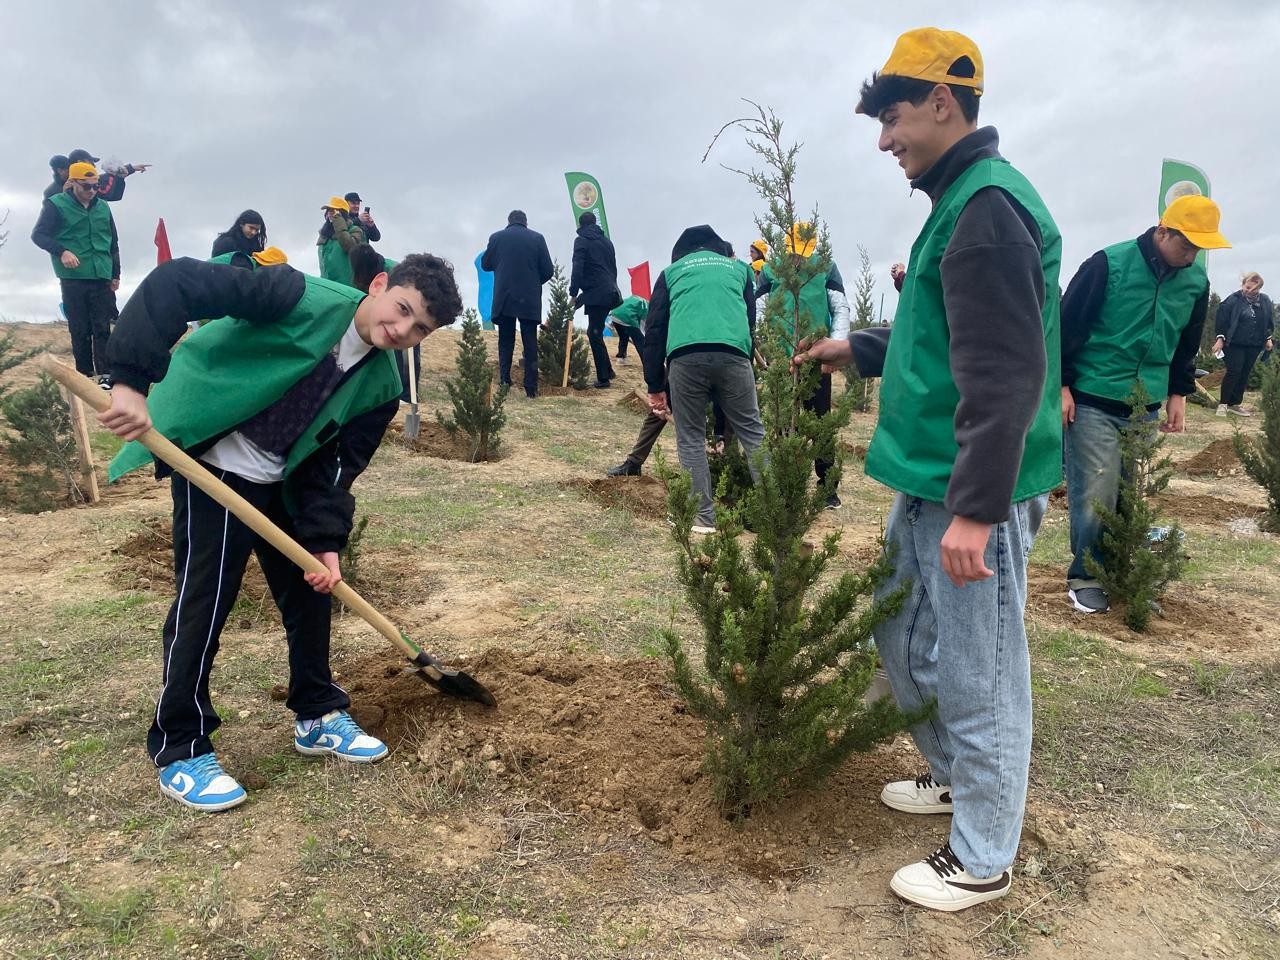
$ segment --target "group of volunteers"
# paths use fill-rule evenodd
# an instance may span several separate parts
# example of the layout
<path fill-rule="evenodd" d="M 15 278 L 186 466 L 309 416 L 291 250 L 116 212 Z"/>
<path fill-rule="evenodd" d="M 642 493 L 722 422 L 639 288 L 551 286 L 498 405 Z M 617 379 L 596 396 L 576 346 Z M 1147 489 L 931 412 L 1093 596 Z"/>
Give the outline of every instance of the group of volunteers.
<path fill-rule="evenodd" d="M 866 457 L 866 473 L 897 492 L 884 535 L 896 569 L 879 593 L 910 590 L 901 612 L 877 627 L 875 638 L 894 697 L 904 711 L 937 706 L 911 733 L 929 768 L 920 777 L 885 785 L 881 800 L 897 812 L 952 815 L 948 836 L 936 851 L 894 873 L 890 889 L 913 903 L 950 912 L 1008 892 L 1026 801 L 1032 730 L 1030 665 L 1024 621 L 1028 555 L 1065 458 L 1073 556 L 1067 580 L 1071 602 L 1083 612 L 1106 610 L 1107 598 L 1084 566 L 1100 539 L 1094 502 L 1114 506 L 1120 474 L 1120 441 L 1136 379 L 1151 398 L 1152 429 L 1164 404 L 1164 430 L 1181 431 L 1209 293 L 1199 251 L 1225 247 L 1216 204 L 1204 196 L 1181 196 L 1150 229 L 1095 253 L 1060 295 L 1061 236 L 1034 185 L 1001 155 L 996 129 L 976 123 L 984 84 L 980 50 L 963 34 L 924 27 L 900 35 L 885 65 L 862 85 L 855 111 L 879 122 L 878 150 L 890 154 L 931 207 L 906 265 L 892 271 L 902 293 L 892 327 L 849 331 L 849 307 L 838 268 L 817 272 L 798 298 L 828 335 L 796 349 L 793 364 L 853 365 L 861 377 L 881 377 L 879 420 Z M 180 474 L 172 476 L 176 596 L 163 627 L 163 682 L 147 743 L 164 794 L 200 811 L 226 810 L 246 800 L 245 789 L 219 764 L 210 739 L 220 722 L 209 695 L 210 671 L 250 553 L 255 551 L 285 623 L 296 750 L 358 763 L 379 760 L 388 747 L 356 725 L 329 666 L 331 588 L 341 577 L 337 558 L 353 526 L 352 482 L 367 465 L 396 410 L 403 383 L 395 356 L 456 319 L 463 307 L 450 264 L 431 254 L 412 254 L 393 265 L 368 247 L 380 235 L 356 193 L 328 200 L 318 240 L 320 279 L 294 269 L 267 246 L 264 219 L 249 209 L 216 241 L 211 262 L 179 258 L 155 268 L 125 305 L 102 358 L 94 345 L 87 370 L 109 376 L 114 387 L 101 423 L 130 442 L 153 425 L 271 517 L 325 564 L 328 574 L 305 574 Z M 602 336 L 607 321 L 619 331 L 618 360 L 631 341 L 642 357 L 650 410 L 635 449 L 612 474 L 637 474 L 667 419 L 675 419 L 677 453 L 698 497 L 697 532 L 716 530 L 704 432 L 709 401 L 747 453 L 753 476 L 765 469 L 752 337 L 760 299 L 784 294 L 763 242 L 751 244 L 750 264 L 705 223 L 682 230 L 648 300 L 619 294 L 613 245 L 589 212 L 580 217 L 568 293 L 586 312 L 598 388 L 607 388 L 615 373 Z M 510 385 L 516 326 L 522 331 L 525 394 L 536 397 L 541 288 L 554 272 L 545 240 L 518 209 L 488 242 L 481 265 L 493 272 L 500 379 Z M 47 202 L 37 232 L 65 281 L 118 279 L 118 246 L 92 164 L 70 163 L 66 189 Z M 1234 386 L 1271 338 L 1272 307 L 1253 274 L 1217 318 Z M 774 257 L 815 257 L 812 227 L 798 223 Z M 128 442 L 111 464 L 112 480 L 151 461 L 144 446 Z M 829 371 L 808 403 L 820 414 L 831 408 Z M 1224 387 L 1225 410 L 1240 406 Z"/>

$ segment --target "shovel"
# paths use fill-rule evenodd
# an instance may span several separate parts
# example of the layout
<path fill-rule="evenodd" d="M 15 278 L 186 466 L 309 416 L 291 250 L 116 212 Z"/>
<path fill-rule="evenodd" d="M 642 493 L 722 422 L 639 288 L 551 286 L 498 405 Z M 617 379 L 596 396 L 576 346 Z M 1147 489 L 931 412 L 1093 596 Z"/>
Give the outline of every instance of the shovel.
<path fill-rule="evenodd" d="M 326 566 L 278 527 L 260 511 L 216 478 L 203 466 L 154 429 L 150 429 L 138 440 L 153 454 L 202 490 L 306 572 L 327 573 Z M 466 673 L 448 668 L 418 646 L 346 583 L 338 582 L 331 593 L 387 638 L 408 658 L 414 671 L 426 682 L 448 696 L 495 706 L 497 701 L 484 686 Z M 45 355 L 40 364 L 47 373 L 99 413 L 111 407 L 110 396 L 93 382 L 49 355 Z"/>
<path fill-rule="evenodd" d="M 410 394 L 410 412 L 406 415 L 403 426 L 403 435 L 410 439 L 417 439 L 420 431 L 420 418 L 418 409 L 417 390 L 417 378 L 414 360 L 413 348 L 405 350 Z"/>

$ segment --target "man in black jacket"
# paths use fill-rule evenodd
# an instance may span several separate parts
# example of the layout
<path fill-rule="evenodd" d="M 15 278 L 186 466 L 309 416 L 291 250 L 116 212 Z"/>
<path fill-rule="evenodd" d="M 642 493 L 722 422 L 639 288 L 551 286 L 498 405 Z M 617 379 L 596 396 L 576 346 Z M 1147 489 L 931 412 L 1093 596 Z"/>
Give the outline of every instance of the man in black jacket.
<path fill-rule="evenodd" d="M 538 394 L 537 332 L 541 317 L 542 296 L 540 287 L 553 277 L 554 268 L 545 239 L 540 233 L 528 229 L 526 213 L 514 209 L 509 215 L 506 228 L 491 235 L 481 261 L 482 270 L 494 272 L 493 321 L 499 332 L 499 370 L 501 383 L 510 386 L 516 322 L 519 321 L 523 350 L 524 384 L 526 395 L 531 398 Z"/>
<path fill-rule="evenodd" d="M 356 191 L 345 193 L 344 199 L 348 202 L 350 209 L 350 215 L 353 221 L 358 221 L 359 226 L 364 230 L 368 243 L 376 243 L 382 239 L 380 231 L 374 222 L 369 208 L 361 209 L 362 199 Z"/>
<path fill-rule="evenodd" d="M 621 295 L 616 281 L 617 273 L 614 246 L 598 224 L 595 214 L 589 211 L 581 214 L 573 251 L 572 269 L 569 292 L 576 305 L 585 306 L 588 322 L 588 341 L 592 351 L 597 377 L 594 386 L 599 389 L 607 388 L 615 375 L 604 341 L 604 330 L 609 311 L 621 303 Z"/>

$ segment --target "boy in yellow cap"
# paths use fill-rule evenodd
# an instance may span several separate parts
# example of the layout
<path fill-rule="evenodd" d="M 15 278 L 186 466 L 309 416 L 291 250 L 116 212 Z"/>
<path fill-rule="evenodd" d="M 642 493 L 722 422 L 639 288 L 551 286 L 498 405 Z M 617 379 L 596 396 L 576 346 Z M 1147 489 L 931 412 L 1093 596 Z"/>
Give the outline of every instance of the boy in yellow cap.
<path fill-rule="evenodd" d="M 320 229 L 317 242 L 320 272 L 322 278 L 353 286 L 353 277 L 349 255 L 356 246 L 369 242 L 359 222 L 353 222 L 350 218 L 350 205 L 343 197 L 333 196 L 322 207 L 326 223 Z"/>
<path fill-rule="evenodd" d="M 1168 206 L 1158 224 L 1137 237 L 1099 250 L 1083 264 L 1067 288 L 1062 304 L 1062 420 L 1064 429 L 1072 561 L 1067 573 L 1068 597 L 1077 611 L 1092 613 L 1108 610 L 1107 594 L 1086 569 L 1086 558 L 1098 556 L 1102 526 L 1093 503 L 1115 510 L 1121 471 L 1120 435 L 1128 425 L 1135 380 L 1140 380 L 1150 399 L 1149 418 L 1154 424 L 1163 398 L 1167 415 L 1162 431 L 1184 431 L 1186 396 L 1195 392 L 1194 363 L 1207 313 L 1209 286 L 1206 271 L 1197 260 L 1200 251 L 1231 246 L 1219 231 L 1220 212 L 1212 200 L 1199 194 L 1180 197 Z"/>
<path fill-rule="evenodd" d="M 50 254 L 54 271 L 60 281 L 63 305 L 67 317 L 76 369 L 85 376 L 97 376 L 104 389 L 108 388 L 106 354 L 111 322 L 117 315 L 115 292 L 118 288 L 121 269 L 118 236 L 113 217 L 107 204 L 98 194 L 98 175 L 92 162 L 74 162 L 69 165 L 67 189 L 45 199 L 31 238 L 36 245 Z"/>
<path fill-rule="evenodd" d="M 879 149 L 894 156 L 915 189 L 927 195 L 933 207 L 913 247 L 883 366 L 880 419 L 866 458 L 866 473 L 898 492 L 884 534 L 896 568 L 877 596 L 910 585 L 903 611 L 876 628 L 876 642 L 895 697 L 905 711 L 937 701 L 934 715 L 911 731 L 930 768 L 921 777 L 885 785 L 881 802 L 904 813 L 952 815 L 948 841 L 930 856 L 896 871 L 889 886 L 902 898 L 933 909 L 955 911 L 1007 894 L 1023 818 L 1031 744 L 1031 692 L 1025 618 L 1027 557 L 1052 490 L 1061 480 L 1061 429 L 1058 388 L 1058 274 L 1061 246 L 1058 228 L 1032 185 L 999 154 L 996 129 L 976 126 L 984 67 L 976 44 L 962 34 L 927 27 L 902 34 L 882 70 L 863 86 L 857 111 L 880 121 Z M 838 364 L 856 360 L 861 375 L 871 375 L 857 330 L 848 340 L 824 339 L 796 357 Z"/>

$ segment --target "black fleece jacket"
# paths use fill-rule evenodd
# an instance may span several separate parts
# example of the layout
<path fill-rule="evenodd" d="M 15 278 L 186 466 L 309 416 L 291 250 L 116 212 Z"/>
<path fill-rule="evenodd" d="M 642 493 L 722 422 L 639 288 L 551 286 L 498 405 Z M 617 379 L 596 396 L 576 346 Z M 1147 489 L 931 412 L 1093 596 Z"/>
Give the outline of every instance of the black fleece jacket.
<path fill-rule="evenodd" d="M 953 431 L 959 448 L 943 504 L 951 514 L 993 524 L 1007 519 L 1028 430 L 1039 408 L 1047 371 L 1042 313 L 1046 292 L 1041 256 L 1042 239 L 1033 216 L 1001 188 L 989 187 L 976 192 L 962 210 L 941 262 L 941 282 L 949 339 L 950 368 L 959 396 Z M 910 186 L 924 191 L 935 205 L 957 177 L 978 160 L 1000 156 L 996 128 L 983 127 L 961 139 Z"/>
<path fill-rule="evenodd" d="M 743 356 L 742 352 L 726 344 L 711 343 L 686 345 L 667 356 L 667 334 L 670 315 L 670 294 L 665 282 L 665 275 L 660 274 L 651 294 L 645 328 L 645 345 L 643 353 L 643 364 L 648 393 L 659 393 L 665 391 L 666 377 L 666 365 L 669 359 L 695 352 L 727 352 Z M 704 250 L 730 257 L 733 248 L 706 224 L 685 229 L 673 246 L 671 257 L 673 263 L 698 250 Z M 756 316 L 753 275 L 745 281 L 743 294 L 749 327 L 753 334 Z"/>

